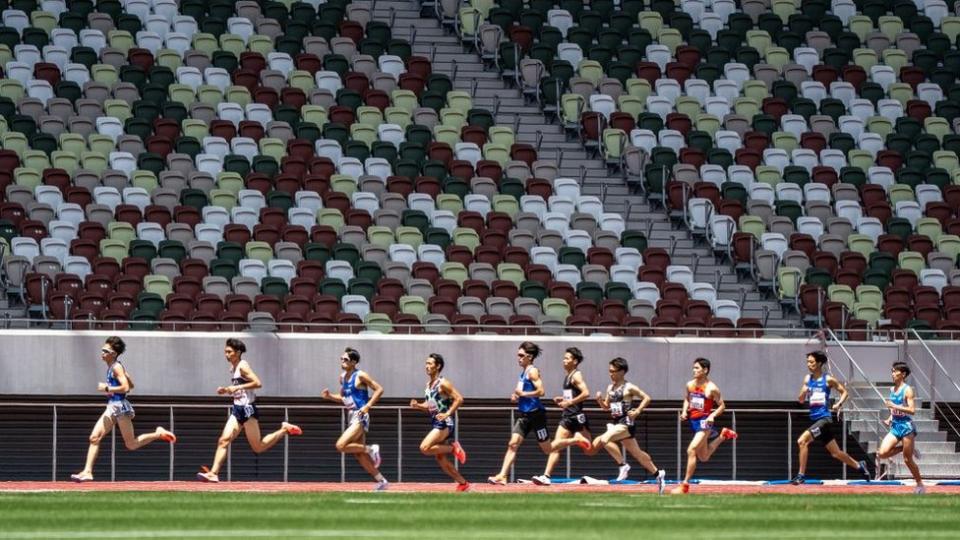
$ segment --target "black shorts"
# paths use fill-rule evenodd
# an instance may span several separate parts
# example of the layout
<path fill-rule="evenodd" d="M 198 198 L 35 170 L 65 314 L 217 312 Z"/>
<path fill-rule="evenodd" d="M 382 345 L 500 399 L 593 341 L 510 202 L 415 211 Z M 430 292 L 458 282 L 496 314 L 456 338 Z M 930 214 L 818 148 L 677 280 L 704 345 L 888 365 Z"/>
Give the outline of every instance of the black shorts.
<path fill-rule="evenodd" d="M 526 413 L 519 412 L 512 429 L 512 433 L 520 435 L 526 439 L 532 430 L 540 443 L 549 440 L 549 432 L 547 428 L 546 413 L 544 409 L 540 409 Z"/>
<path fill-rule="evenodd" d="M 241 426 L 248 420 L 252 418 L 255 419 L 259 419 L 259 413 L 256 405 L 252 404 L 248 405 L 233 405 L 230 411 L 230 415 L 236 418 Z"/>
<path fill-rule="evenodd" d="M 582 430 L 590 431 L 589 422 L 585 414 L 581 412 L 576 414 L 563 412 L 559 425 L 572 433 L 576 433 Z"/>
<path fill-rule="evenodd" d="M 832 431 L 832 427 L 833 423 L 831 418 L 827 417 L 815 421 L 808 429 L 814 439 L 823 443 L 824 444 L 828 444 L 833 441 L 835 441 L 835 437 Z"/>

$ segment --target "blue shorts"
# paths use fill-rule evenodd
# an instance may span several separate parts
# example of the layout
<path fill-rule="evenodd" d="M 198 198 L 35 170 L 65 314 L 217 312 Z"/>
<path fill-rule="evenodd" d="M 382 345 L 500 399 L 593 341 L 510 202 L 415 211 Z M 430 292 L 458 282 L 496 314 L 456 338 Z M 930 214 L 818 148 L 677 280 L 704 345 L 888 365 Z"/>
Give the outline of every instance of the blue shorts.
<path fill-rule="evenodd" d="M 230 410 L 230 416 L 235 417 L 241 426 L 248 420 L 252 418 L 255 419 L 259 419 L 259 413 L 257 407 L 253 403 L 248 405 L 233 405 Z"/>
<path fill-rule="evenodd" d="M 713 425 L 713 424 L 707 421 L 707 417 L 696 419 L 690 419 L 689 422 L 690 427 L 693 433 L 698 433 L 702 431 L 708 432 L 708 438 L 712 439 L 720 435 Z"/>
<path fill-rule="evenodd" d="M 449 430 L 449 434 L 453 434 L 455 431 L 455 423 L 452 417 L 449 417 L 445 420 L 441 421 L 436 419 L 436 417 L 431 417 L 431 425 L 432 429 L 443 430 Z"/>
<path fill-rule="evenodd" d="M 912 421 L 906 420 L 908 421 L 896 421 L 892 423 L 889 433 L 895 436 L 899 440 L 901 440 L 908 436 L 917 434 L 917 431 Z"/>

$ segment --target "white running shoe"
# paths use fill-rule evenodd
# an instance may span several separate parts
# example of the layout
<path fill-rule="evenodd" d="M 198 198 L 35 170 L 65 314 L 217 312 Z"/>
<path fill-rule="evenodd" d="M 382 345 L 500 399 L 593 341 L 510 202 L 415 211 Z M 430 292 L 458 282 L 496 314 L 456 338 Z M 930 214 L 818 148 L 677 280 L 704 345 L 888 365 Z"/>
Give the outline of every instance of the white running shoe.
<path fill-rule="evenodd" d="M 369 446 L 368 454 L 372 460 L 375 468 L 379 468 L 382 462 L 382 459 L 380 453 L 380 448 L 378 444 L 374 444 Z"/>
<path fill-rule="evenodd" d="M 532 482 L 537 485 L 547 486 L 551 485 L 551 477 L 544 475 L 540 475 L 532 477 Z"/>
<path fill-rule="evenodd" d="M 914 493 L 918 495 L 924 495 L 926 492 L 925 486 L 921 485 L 920 486 L 916 486 L 914 490 Z"/>
<path fill-rule="evenodd" d="M 625 463 L 619 467 L 619 471 L 616 480 L 621 481 L 626 480 L 628 476 L 631 469 L 631 465 Z"/>
<path fill-rule="evenodd" d="M 657 477 L 656 477 L 658 489 L 658 495 L 663 495 L 665 488 L 665 470 L 658 470 Z"/>
<path fill-rule="evenodd" d="M 93 481 L 93 475 L 87 474 L 80 472 L 82 473 L 71 474 L 70 478 L 72 481 L 80 483 Z"/>
<path fill-rule="evenodd" d="M 204 482 L 214 483 L 218 483 L 219 481 L 218 475 L 211 472 L 198 472 L 196 476 L 197 479 Z"/>
<path fill-rule="evenodd" d="M 389 482 L 385 479 L 381 481 L 378 481 L 376 485 L 374 490 L 377 491 L 385 491 L 387 490 L 389 486 Z"/>

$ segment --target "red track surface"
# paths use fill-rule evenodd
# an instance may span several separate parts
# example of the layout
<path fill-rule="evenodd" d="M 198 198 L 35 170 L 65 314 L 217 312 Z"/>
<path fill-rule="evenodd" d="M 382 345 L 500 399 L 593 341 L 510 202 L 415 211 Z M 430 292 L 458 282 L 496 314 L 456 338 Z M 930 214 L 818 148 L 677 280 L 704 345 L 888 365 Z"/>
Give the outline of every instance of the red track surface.
<path fill-rule="evenodd" d="M 226 482 L 215 484 L 196 482 L 96 482 L 80 484 L 69 482 L 0 482 L 0 492 L 57 491 L 89 491 L 93 492 L 110 491 L 231 492 L 319 493 L 368 491 L 373 488 L 373 483 L 241 482 Z M 827 494 L 912 494 L 912 485 L 896 486 L 840 486 L 818 485 L 796 486 L 724 485 L 691 485 L 690 494 L 791 494 L 804 495 Z M 581 485 L 561 484 L 545 487 L 528 484 L 514 484 L 506 486 L 479 484 L 472 484 L 471 491 L 485 493 L 535 493 L 553 492 L 576 493 L 656 493 L 656 487 L 652 485 Z M 430 493 L 454 492 L 454 483 L 392 483 L 389 491 Z M 960 486 L 928 486 L 927 493 L 960 495 Z"/>

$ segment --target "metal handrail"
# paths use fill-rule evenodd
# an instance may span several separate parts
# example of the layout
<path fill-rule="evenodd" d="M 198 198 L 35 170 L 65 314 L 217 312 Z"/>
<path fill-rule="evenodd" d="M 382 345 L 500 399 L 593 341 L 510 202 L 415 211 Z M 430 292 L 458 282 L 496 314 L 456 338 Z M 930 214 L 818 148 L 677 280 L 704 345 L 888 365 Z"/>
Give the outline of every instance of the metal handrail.
<path fill-rule="evenodd" d="M 936 378 L 937 372 L 927 373 L 922 367 L 920 362 L 916 361 L 908 351 L 907 356 L 918 373 L 926 380 L 929 387 L 929 391 L 931 408 L 935 411 L 939 411 L 945 423 L 956 436 L 960 439 L 960 417 L 953 407 L 943 405 L 944 400 L 937 398 L 943 394 L 936 387 Z M 904 340 L 912 333 L 916 339 L 931 358 L 932 362 L 942 376 L 946 378 L 953 387 L 960 393 L 960 386 L 942 364 L 937 356 L 928 346 L 925 341 L 915 329 L 909 329 Z"/>
<path fill-rule="evenodd" d="M 12 401 L 0 403 L 0 407 L 52 407 L 52 432 L 51 481 L 57 481 L 59 409 L 95 408 L 104 406 L 102 401 L 85 403 Z M 809 412 L 804 409 L 780 409 L 741 408 L 728 410 L 731 424 L 735 430 L 737 413 L 766 414 L 785 414 L 787 432 L 786 459 L 787 479 L 791 475 L 793 466 L 792 417 L 797 414 L 805 415 Z M 331 404 L 295 404 L 283 405 L 257 404 L 260 409 L 282 410 L 285 421 L 289 419 L 289 410 L 340 410 L 341 430 L 346 428 L 346 408 Z M 403 473 L 403 410 L 416 411 L 407 405 L 377 405 L 378 410 L 397 411 L 397 482 L 401 481 Z M 685 449 L 682 443 L 682 422 L 680 418 L 681 409 L 676 407 L 647 407 L 644 412 L 676 413 L 676 447 L 677 479 L 681 477 L 684 469 L 682 465 Z M 227 404 L 199 403 L 195 404 L 167 403 L 138 403 L 137 408 L 169 409 L 169 426 L 173 431 L 176 409 L 222 409 Z M 458 409 L 466 411 L 509 411 L 509 421 L 512 426 L 516 406 L 465 406 Z M 116 481 L 116 430 L 111 430 L 110 480 Z M 283 482 L 289 482 L 289 442 L 285 440 L 283 448 Z M 737 445 L 735 440 L 731 446 L 732 456 L 731 479 L 736 479 L 738 470 Z M 173 481 L 175 456 L 175 445 L 169 445 L 168 479 Z M 225 475 L 228 482 L 232 476 L 232 445 L 227 457 Z M 339 459 L 341 483 L 346 480 L 346 459 L 342 454 Z M 565 468 L 569 475 L 571 454 L 567 450 Z M 584 411 L 601 412 L 599 407 L 585 407 Z M 547 410 L 558 411 L 562 409 L 545 404 Z M 461 425 L 457 414 L 456 423 L 458 431 Z M 409 442 L 415 446 L 418 442 Z"/>
<path fill-rule="evenodd" d="M 847 358 L 850 373 L 849 377 L 844 377 L 849 383 L 855 379 L 855 375 L 859 374 L 878 398 L 884 400 L 884 396 L 863 370 L 832 330 L 833 329 L 826 329 L 833 343 L 836 344 Z M 882 422 L 877 414 L 877 421 L 873 423 L 868 423 L 871 434 L 878 440 L 886 432 L 886 427 Z M 847 390 L 857 398 L 868 400 L 869 396 L 863 394 L 859 388 L 851 385 L 846 385 Z M 854 405 L 853 411 L 864 413 L 876 412 L 875 409 L 862 409 Z M 843 373 L 838 364 L 828 356 L 828 359 L 831 365 L 836 365 L 840 373 Z M 846 425 L 844 421 L 844 430 Z"/>

